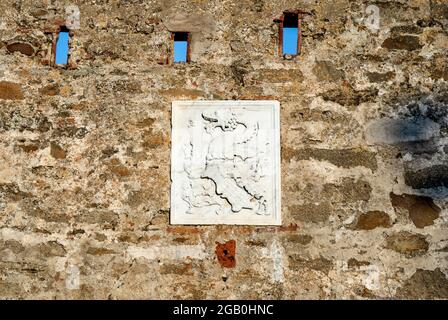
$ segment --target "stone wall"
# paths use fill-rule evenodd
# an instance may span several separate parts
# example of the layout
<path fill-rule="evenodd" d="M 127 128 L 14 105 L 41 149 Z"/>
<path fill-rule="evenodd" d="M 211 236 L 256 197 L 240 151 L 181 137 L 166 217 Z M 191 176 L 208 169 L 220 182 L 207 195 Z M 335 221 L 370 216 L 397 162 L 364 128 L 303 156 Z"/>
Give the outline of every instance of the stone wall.
<path fill-rule="evenodd" d="M 0 181 L 0 298 L 88 299 L 209 298 L 229 299 L 448 298 L 448 82 L 448 7 L 445 0 L 299 1 L 235 0 L 220 1 L 128 0 L 61 1 L 53 0 L 1 0 L 0 5 Z M 282 201 L 283 227 L 215 226 L 169 226 L 171 101 L 184 99 L 273 99 L 281 103 Z M 286 10 L 301 8 L 311 13 L 303 22 L 302 54 L 290 62 L 278 56 L 278 26 L 274 21 Z M 54 34 L 65 19 L 65 5 L 75 4 L 80 8 L 81 27 L 72 31 L 70 65 L 66 68 L 51 66 Z M 192 31 L 191 64 L 170 64 L 171 30 Z M 380 30 L 365 27 L 367 5 L 376 5 L 380 10 Z"/>

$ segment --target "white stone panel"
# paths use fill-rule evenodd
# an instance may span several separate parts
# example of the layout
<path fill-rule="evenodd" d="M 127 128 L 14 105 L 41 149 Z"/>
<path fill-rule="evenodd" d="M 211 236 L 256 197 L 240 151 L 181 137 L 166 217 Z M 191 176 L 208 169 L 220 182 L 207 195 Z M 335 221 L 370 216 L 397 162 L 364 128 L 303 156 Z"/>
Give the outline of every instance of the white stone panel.
<path fill-rule="evenodd" d="M 209 224 L 260 225 L 281 225 L 280 198 L 280 136 L 279 103 L 275 101 L 175 101 L 172 105 L 171 198 L 171 224 L 190 224 L 194 225 Z"/>

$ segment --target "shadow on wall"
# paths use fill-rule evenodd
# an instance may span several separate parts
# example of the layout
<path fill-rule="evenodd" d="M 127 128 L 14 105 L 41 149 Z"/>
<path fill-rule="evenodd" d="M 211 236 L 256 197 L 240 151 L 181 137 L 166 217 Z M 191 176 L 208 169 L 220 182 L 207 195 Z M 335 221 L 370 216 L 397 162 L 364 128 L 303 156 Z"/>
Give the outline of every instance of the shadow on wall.
<path fill-rule="evenodd" d="M 397 104 L 398 108 L 391 109 L 386 117 L 370 122 L 366 130 L 366 137 L 369 144 L 380 145 L 388 145 L 396 147 L 399 151 L 397 158 L 402 158 L 404 166 L 404 177 L 406 185 L 419 191 L 415 193 L 427 194 L 439 199 L 448 198 L 448 97 L 445 93 L 441 95 L 423 96 L 406 103 Z"/>

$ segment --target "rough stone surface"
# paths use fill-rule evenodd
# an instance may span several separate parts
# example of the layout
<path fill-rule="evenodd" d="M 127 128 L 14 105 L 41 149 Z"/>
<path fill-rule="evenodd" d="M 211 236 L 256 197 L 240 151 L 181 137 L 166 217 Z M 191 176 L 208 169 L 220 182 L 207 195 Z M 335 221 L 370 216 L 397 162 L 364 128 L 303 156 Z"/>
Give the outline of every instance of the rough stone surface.
<path fill-rule="evenodd" d="M 314 159 L 320 161 L 326 161 L 338 166 L 346 168 L 360 166 L 369 168 L 373 170 L 377 169 L 377 164 L 374 152 L 371 152 L 358 150 L 344 149 L 340 150 L 330 149 L 303 149 L 301 150 L 285 150 L 283 156 L 286 160 L 290 159 L 299 160 L 307 160 Z"/>
<path fill-rule="evenodd" d="M 410 51 L 420 49 L 422 48 L 422 46 L 419 42 L 419 37 L 411 35 L 398 35 L 400 36 L 396 36 L 389 38 L 388 38 L 383 42 L 382 46 L 385 48 L 392 50 L 406 50 Z"/>
<path fill-rule="evenodd" d="M 362 103 L 369 102 L 373 102 L 378 93 L 379 92 L 375 89 L 356 90 L 345 81 L 342 85 L 335 89 L 332 89 L 323 93 L 322 98 L 326 101 L 336 102 L 337 103 L 344 106 L 356 106 Z"/>
<path fill-rule="evenodd" d="M 367 76 L 370 82 L 377 83 L 384 82 L 393 79 L 395 75 L 395 73 L 391 71 L 389 71 L 384 73 L 374 72 L 369 72 L 368 71 Z"/>
<path fill-rule="evenodd" d="M 378 1 L 320 0 L 294 1 L 241 0 L 217 1 L 188 0 L 118 1 L 27 1 L 1 0 L 0 39 L 0 298 L 7 299 L 389 299 L 394 298 L 447 299 L 448 189 L 448 113 L 447 0 Z M 281 204 L 282 226 L 170 226 L 171 101 L 184 100 L 276 100 L 280 102 L 281 144 Z M 290 61 L 278 56 L 278 25 L 274 22 L 284 11 L 300 8 L 313 13 L 303 21 L 302 53 Z M 69 67 L 52 67 L 52 46 L 59 21 L 65 21 L 65 5 L 74 3 L 80 8 L 80 28 L 72 31 Z M 414 119 L 426 119 L 430 132 L 414 126 L 415 130 L 400 131 L 399 140 L 368 141 L 367 127 L 390 118 L 392 124 L 415 123 Z M 191 31 L 191 63 L 173 65 L 171 31 Z M 235 268 L 223 268 L 216 254 L 216 242 L 223 244 L 233 239 L 237 244 Z M 365 8 L 372 3 L 380 8 L 380 30 L 367 28 Z"/>
<path fill-rule="evenodd" d="M 429 270 L 417 269 L 415 273 L 410 278 L 406 280 L 404 284 L 397 292 L 396 297 L 400 299 L 448 299 L 448 281 L 445 274 L 438 267 L 434 270 Z"/>
<path fill-rule="evenodd" d="M 15 52 L 19 52 L 26 55 L 30 56 L 34 55 L 35 51 L 32 45 L 26 43 L 15 42 L 7 45 L 7 50 L 12 53 Z"/>
<path fill-rule="evenodd" d="M 361 179 L 357 180 L 352 178 L 348 178 L 344 177 L 339 183 L 328 183 L 324 185 L 320 197 L 324 199 L 327 199 L 333 202 L 337 202 L 344 201 L 349 203 L 353 203 L 359 201 L 368 201 L 371 196 L 372 188 L 368 182 Z"/>
<path fill-rule="evenodd" d="M 50 146 L 50 155 L 56 159 L 65 159 L 66 157 L 66 151 L 56 143 L 52 142 Z"/>
<path fill-rule="evenodd" d="M 302 257 L 298 255 L 289 256 L 289 264 L 291 269 L 297 271 L 304 269 L 308 269 L 320 272 L 324 274 L 328 275 L 333 266 L 331 261 L 321 256 L 317 258 L 313 259 L 307 259 Z"/>
<path fill-rule="evenodd" d="M 407 169 L 405 172 L 405 183 L 415 189 L 427 189 L 441 187 L 448 187 L 448 166 L 438 164 L 433 166 L 428 167 L 417 170 L 416 171 Z"/>

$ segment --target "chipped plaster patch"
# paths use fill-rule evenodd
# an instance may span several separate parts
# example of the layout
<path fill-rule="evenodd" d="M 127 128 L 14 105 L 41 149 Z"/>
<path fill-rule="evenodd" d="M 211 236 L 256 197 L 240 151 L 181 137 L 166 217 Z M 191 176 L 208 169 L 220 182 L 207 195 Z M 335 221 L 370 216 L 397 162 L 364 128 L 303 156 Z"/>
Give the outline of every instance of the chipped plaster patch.
<path fill-rule="evenodd" d="M 285 251 L 282 245 L 275 239 L 274 239 L 269 248 L 261 248 L 261 257 L 268 258 L 272 260 L 272 266 L 270 274 L 270 278 L 272 283 L 279 282 L 284 282 L 284 263 L 283 263 Z"/>
<path fill-rule="evenodd" d="M 203 245 L 176 245 L 162 246 L 158 245 L 146 248 L 131 246 L 127 249 L 127 253 L 133 258 L 144 258 L 149 260 L 164 259 L 175 260 L 179 260 L 188 258 L 195 259 L 205 259 L 208 255 Z"/>

